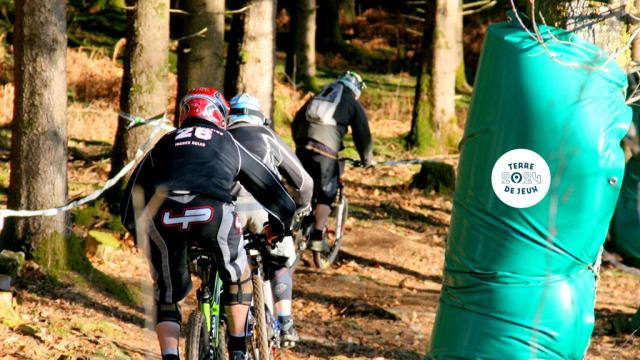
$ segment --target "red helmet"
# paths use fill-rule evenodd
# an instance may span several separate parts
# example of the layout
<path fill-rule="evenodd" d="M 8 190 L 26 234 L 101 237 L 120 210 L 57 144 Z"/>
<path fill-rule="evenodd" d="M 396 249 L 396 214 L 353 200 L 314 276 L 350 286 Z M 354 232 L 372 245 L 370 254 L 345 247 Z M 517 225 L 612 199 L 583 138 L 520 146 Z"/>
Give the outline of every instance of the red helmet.
<path fill-rule="evenodd" d="M 210 87 L 202 87 L 188 91 L 180 102 L 180 107 L 179 124 L 181 125 L 185 119 L 192 117 L 206 120 L 211 122 L 221 128 L 226 128 L 226 118 L 229 112 L 229 104 L 220 91 Z"/>

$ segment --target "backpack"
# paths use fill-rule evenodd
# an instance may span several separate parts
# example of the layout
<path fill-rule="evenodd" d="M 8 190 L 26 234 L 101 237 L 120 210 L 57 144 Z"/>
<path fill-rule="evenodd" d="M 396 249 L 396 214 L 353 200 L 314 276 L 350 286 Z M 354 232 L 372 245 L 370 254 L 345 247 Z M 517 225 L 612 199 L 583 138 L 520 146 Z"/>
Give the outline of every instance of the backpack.
<path fill-rule="evenodd" d="M 311 123 L 323 125 L 331 125 L 336 126 L 337 124 L 334 115 L 337 107 L 341 100 L 344 87 L 343 85 L 336 83 L 332 83 L 321 90 L 311 101 L 306 112 L 306 119 Z"/>

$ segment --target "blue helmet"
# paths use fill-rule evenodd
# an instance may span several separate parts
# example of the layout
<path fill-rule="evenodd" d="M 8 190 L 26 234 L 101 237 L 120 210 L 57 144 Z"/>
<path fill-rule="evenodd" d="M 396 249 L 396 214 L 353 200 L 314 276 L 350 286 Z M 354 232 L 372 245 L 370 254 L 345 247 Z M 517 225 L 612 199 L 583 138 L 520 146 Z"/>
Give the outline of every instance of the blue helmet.
<path fill-rule="evenodd" d="M 242 93 L 232 98 L 230 102 L 230 112 L 227 121 L 228 127 L 232 127 L 235 125 L 242 123 L 260 126 L 267 124 L 267 120 L 264 115 L 258 99 L 246 93 Z"/>
<path fill-rule="evenodd" d="M 366 88 L 366 85 L 360 75 L 354 72 L 350 71 L 346 71 L 339 76 L 337 81 L 343 84 L 349 88 L 354 92 L 356 100 L 360 97 L 362 90 Z"/>

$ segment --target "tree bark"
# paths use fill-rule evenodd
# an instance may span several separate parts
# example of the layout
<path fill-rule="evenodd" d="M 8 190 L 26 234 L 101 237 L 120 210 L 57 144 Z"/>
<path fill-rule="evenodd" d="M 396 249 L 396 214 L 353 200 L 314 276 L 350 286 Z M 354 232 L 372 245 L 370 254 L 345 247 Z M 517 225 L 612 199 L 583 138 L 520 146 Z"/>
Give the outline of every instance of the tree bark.
<path fill-rule="evenodd" d="M 418 154 L 426 154 L 439 143 L 446 146 L 459 131 L 454 131 L 457 127 L 455 119 L 455 92 L 458 49 L 456 45 L 457 35 L 457 21 L 454 16 L 450 16 L 453 9 L 460 5 L 458 0 L 436 0 L 435 10 L 428 7 L 433 6 L 428 3 L 425 15 L 425 26 L 422 43 L 422 53 L 421 64 L 417 82 L 412 120 L 412 126 L 408 141 L 409 146 Z"/>
<path fill-rule="evenodd" d="M 9 209 L 44 209 L 64 205 L 67 198 L 67 122 L 66 115 L 67 95 L 66 72 L 66 9 L 64 0 L 16 0 L 15 5 L 14 56 L 15 62 L 14 72 L 15 80 L 14 114 L 12 126 L 11 168 L 8 204 Z M 8 218 L 3 235 L 3 247 L 21 248 L 26 250 L 44 266 L 65 267 L 64 238 L 67 234 L 67 215 L 63 213 L 52 217 Z"/>
<path fill-rule="evenodd" d="M 633 61 L 640 62 L 640 37 L 636 37 L 636 38 L 633 43 L 632 48 L 632 54 L 631 56 Z M 635 0 L 634 5 L 634 13 L 637 14 L 640 10 L 640 0 Z"/>
<path fill-rule="evenodd" d="M 537 0 L 535 4 L 535 11 L 542 14 L 547 24 L 566 29 L 585 39 L 594 43 L 608 53 L 613 54 L 619 49 L 623 47 L 629 35 L 625 12 L 619 10 L 631 5 L 622 0 L 612 0 L 608 1 L 610 12 L 603 11 L 602 4 L 585 0 Z M 616 59 L 619 65 L 624 69 L 630 62 L 630 51 L 626 51 Z"/>
<path fill-rule="evenodd" d="M 315 55 L 316 13 L 316 0 L 304 0 L 302 1 L 293 1 L 290 7 L 290 36 L 291 42 L 287 56 L 286 72 L 295 82 L 302 81 L 305 87 L 310 90 L 317 90 L 315 79 L 316 72 Z"/>
<path fill-rule="evenodd" d="M 168 63 L 169 41 L 169 0 L 128 0 L 127 5 L 133 8 L 127 12 L 127 43 L 125 51 L 123 76 L 120 99 L 120 109 L 125 113 L 145 118 L 151 117 L 166 112 L 168 95 Z M 129 131 L 125 130 L 129 123 L 125 118 L 119 116 L 112 160 L 111 177 L 134 158 L 138 149 L 146 142 L 152 130 L 154 125 L 137 126 Z M 119 199 L 122 194 L 124 181 L 107 194 L 111 210 L 119 209 Z"/>
<path fill-rule="evenodd" d="M 177 69 L 178 73 L 178 85 L 175 117 L 177 122 L 179 111 L 179 102 L 188 90 L 198 87 L 213 87 L 221 90 L 223 86 L 224 70 L 224 16 L 225 4 L 224 0 L 180 0 L 179 8 L 189 13 L 180 15 L 178 37 L 188 37 L 179 42 L 177 53 L 178 57 Z M 204 29 L 206 33 L 194 36 Z"/>
<path fill-rule="evenodd" d="M 339 52 L 344 44 L 339 24 L 339 0 L 323 0 L 318 4 L 317 13 L 317 26 L 316 41 L 318 50 L 326 52 Z"/>
<path fill-rule="evenodd" d="M 275 26 L 276 0 L 245 0 L 232 3 L 238 9 L 248 7 L 245 11 L 233 15 L 231 23 L 230 37 L 227 56 L 227 63 L 225 75 L 225 96 L 229 99 L 233 96 L 244 92 L 253 95 L 260 101 L 265 115 L 271 119 L 273 115 L 275 58 Z"/>
<path fill-rule="evenodd" d="M 340 0 L 339 8 L 344 16 L 345 19 L 349 21 L 353 20 L 356 16 L 356 1 L 354 0 Z"/>
<path fill-rule="evenodd" d="M 464 31 L 463 20 L 462 1 L 459 1 L 452 9 L 452 21 L 455 21 L 455 30 L 456 38 L 455 45 L 457 49 L 457 60 L 458 64 L 456 76 L 456 90 L 458 93 L 471 95 L 472 91 L 472 87 L 467 80 L 464 58 L 464 41 L 463 37 Z"/>

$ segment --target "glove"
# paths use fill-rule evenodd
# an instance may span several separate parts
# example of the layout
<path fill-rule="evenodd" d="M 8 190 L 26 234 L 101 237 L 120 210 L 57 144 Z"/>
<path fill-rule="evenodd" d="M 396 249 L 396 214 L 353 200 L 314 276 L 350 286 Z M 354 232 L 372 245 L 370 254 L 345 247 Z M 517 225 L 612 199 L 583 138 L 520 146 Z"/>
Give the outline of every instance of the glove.
<path fill-rule="evenodd" d="M 270 224 L 266 223 L 268 224 L 264 224 L 263 231 L 264 236 L 265 234 L 266 242 L 268 245 L 273 247 L 276 243 L 280 241 L 284 238 L 284 234 L 279 234 L 275 233 Z"/>

